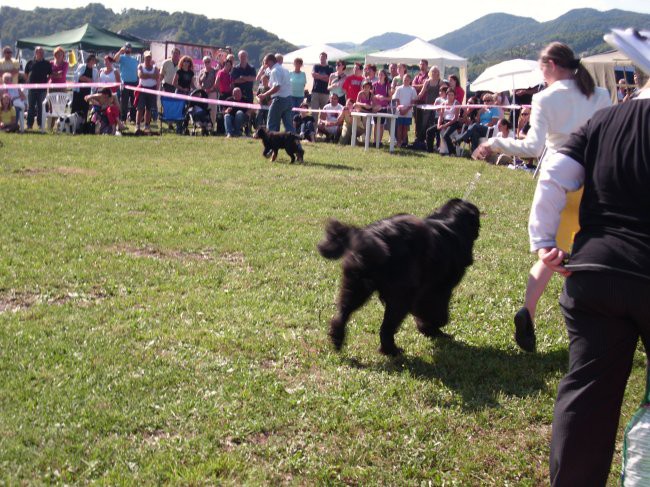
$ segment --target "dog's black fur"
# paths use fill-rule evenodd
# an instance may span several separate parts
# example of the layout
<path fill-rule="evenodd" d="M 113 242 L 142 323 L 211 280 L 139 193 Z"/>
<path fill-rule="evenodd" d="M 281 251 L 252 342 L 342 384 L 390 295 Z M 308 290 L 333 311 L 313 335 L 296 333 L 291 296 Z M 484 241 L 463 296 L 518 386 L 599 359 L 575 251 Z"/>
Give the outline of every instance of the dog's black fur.
<path fill-rule="evenodd" d="M 344 342 L 347 322 L 351 314 L 365 303 L 376 290 L 385 306 L 384 318 L 380 331 L 380 353 L 396 356 L 402 352 L 395 344 L 394 336 L 408 312 L 413 314 L 419 331 L 429 337 L 444 335 L 439 329 L 448 323 L 450 301 L 453 289 L 461 280 L 467 267 L 473 263 L 472 251 L 474 242 L 478 236 L 480 224 L 479 210 L 475 205 L 460 199 L 452 199 L 424 219 L 410 215 L 402 214 L 378 221 L 363 228 L 353 227 L 332 219 L 327 225 L 325 238 L 318 244 L 319 253 L 328 260 L 343 257 L 343 275 L 336 314 L 330 322 L 329 336 L 335 348 L 340 351 Z"/>
<path fill-rule="evenodd" d="M 269 131 L 263 126 L 257 129 L 253 138 L 258 138 L 262 140 L 264 147 L 262 155 L 267 158 L 271 156 L 271 161 L 275 161 L 280 149 L 285 149 L 291 159 L 291 163 L 296 162 L 296 154 L 298 162 L 304 162 L 304 151 L 301 145 L 299 136 L 289 132 L 277 132 Z"/>

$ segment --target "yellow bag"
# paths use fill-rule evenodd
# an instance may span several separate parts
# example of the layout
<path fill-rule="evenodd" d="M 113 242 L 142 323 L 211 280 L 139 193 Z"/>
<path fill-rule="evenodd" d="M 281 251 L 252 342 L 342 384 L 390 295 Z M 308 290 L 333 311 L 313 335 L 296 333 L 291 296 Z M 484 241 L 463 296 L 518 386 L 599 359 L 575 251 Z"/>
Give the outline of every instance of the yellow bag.
<path fill-rule="evenodd" d="M 567 199 L 565 208 L 562 212 L 559 226 L 557 231 L 556 240 L 557 247 L 566 253 L 570 254 L 575 236 L 579 229 L 579 209 L 580 203 L 583 193 L 583 188 L 580 188 L 578 191 L 567 193 Z"/>

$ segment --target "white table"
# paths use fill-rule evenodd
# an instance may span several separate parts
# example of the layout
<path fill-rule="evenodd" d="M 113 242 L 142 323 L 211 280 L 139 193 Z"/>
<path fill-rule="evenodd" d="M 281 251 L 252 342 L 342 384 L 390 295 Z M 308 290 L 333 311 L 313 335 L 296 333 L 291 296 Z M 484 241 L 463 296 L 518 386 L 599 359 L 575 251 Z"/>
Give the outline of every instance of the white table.
<path fill-rule="evenodd" d="M 388 118 L 391 120 L 390 125 L 390 140 L 389 151 L 394 153 L 395 139 L 395 126 L 398 115 L 385 113 L 351 112 L 352 119 L 352 129 L 351 146 L 355 146 L 358 122 L 358 117 L 362 117 L 366 118 L 365 143 L 365 150 L 368 150 L 370 141 L 371 127 L 371 119 L 376 117 L 377 121 L 375 124 L 376 133 L 375 135 L 376 147 L 379 148 L 380 140 L 379 136 L 382 119 Z"/>

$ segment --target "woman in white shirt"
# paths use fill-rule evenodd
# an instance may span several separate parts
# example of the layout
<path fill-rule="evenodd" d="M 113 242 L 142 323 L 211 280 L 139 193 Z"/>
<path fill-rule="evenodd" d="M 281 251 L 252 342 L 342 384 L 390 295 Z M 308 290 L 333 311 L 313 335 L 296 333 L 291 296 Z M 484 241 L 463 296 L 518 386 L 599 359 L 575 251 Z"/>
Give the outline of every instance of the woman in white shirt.
<path fill-rule="evenodd" d="M 558 42 L 552 42 L 540 53 L 539 64 L 548 88 L 533 96 L 532 103 L 530 129 L 525 139 L 492 138 L 478 147 L 472 157 L 485 160 L 493 151 L 521 157 L 541 157 L 539 164 L 547 157 L 556 152 L 569 138 L 570 134 L 587 122 L 596 111 L 611 104 L 609 94 L 606 89 L 596 88 L 591 76 L 575 57 L 573 51 L 565 44 Z M 536 340 L 534 328 L 534 319 L 537 303 L 554 272 L 539 259 L 530 270 L 524 304 L 515 316 L 515 341 L 525 351 L 534 352 L 536 348 Z M 574 224 L 577 231 L 577 217 Z"/>

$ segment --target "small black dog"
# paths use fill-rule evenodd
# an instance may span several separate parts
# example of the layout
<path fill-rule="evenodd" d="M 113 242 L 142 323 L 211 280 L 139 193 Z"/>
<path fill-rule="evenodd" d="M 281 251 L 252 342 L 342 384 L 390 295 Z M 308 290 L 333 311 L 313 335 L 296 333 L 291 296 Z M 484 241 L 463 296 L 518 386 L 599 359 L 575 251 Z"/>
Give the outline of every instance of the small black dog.
<path fill-rule="evenodd" d="M 300 143 L 300 137 L 290 132 L 277 132 L 269 131 L 263 126 L 257 129 L 253 138 L 258 138 L 262 140 L 264 147 L 262 155 L 267 158 L 271 155 L 271 161 L 274 162 L 280 149 L 285 149 L 291 159 L 291 163 L 296 162 L 296 154 L 298 162 L 304 162 L 304 151 Z"/>
<path fill-rule="evenodd" d="M 393 356 L 401 353 L 401 349 L 396 346 L 394 336 L 408 312 L 413 314 L 419 331 L 429 337 L 444 335 L 439 329 L 448 323 L 450 301 L 453 289 L 461 280 L 467 267 L 473 263 L 472 253 L 474 241 L 478 238 L 480 223 L 479 210 L 475 205 L 460 199 L 453 199 L 424 219 L 405 214 L 396 215 L 361 228 L 346 225 L 333 219 L 327 224 L 325 237 L 318 245 L 319 254 L 328 259 L 337 259 L 343 256 L 343 275 L 336 315 L 331 319 L 329 334 L 335 349 L 340 350 L 344 342 L 346 324 L 351 314 L 365 303 L 376 290 L 385 306 L 384 318 L 380 331 L 380 353 Z"/>

